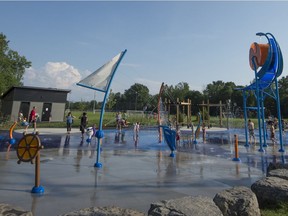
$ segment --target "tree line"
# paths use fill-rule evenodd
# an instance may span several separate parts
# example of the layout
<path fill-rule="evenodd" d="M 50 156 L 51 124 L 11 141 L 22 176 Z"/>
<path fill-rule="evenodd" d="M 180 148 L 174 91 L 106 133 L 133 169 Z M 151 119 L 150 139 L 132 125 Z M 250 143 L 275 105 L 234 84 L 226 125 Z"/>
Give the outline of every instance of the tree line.
<path fill-rule="evenodd" d="M 243 104 L 242 92 L 234 89 L 244 86 L 238 86 L 233 82 L 225 82 L 218 80 L 219 81 L 214 81 L 206 86 L 203 91 L 191 90 L 188 83 L 184 82 L 180 82 L 175 85 L 166 85 L 162 95 L 162 100 L 170 101 L 170 108 L 171 114 L 175 113 L 177 100 L 184 101 L 191 100 L 192 104 L 191 109 L 192 115 L 200 111 L 202 102 L 207 103 L 208 99 L 210 104 L 218 104 L 220 101 L 236 115 L 241 115 Z M 111 91 L 106 104 L 106 110 L 112 111 L 139 110 L 149 112 L 157 112 L 158 94 L 153 95 L 149 93 L 149 88 L 143 84 L 135 83 L 122 93 Z M 18 52 L 9 48 L 9 41 L 3 33 L 0 33 L 0 89 L 1 95 L 13 86 L 22 86 L 25 69 L 31 67 L 31 62 L 27 60 L 24 56 L 19 55 Z M 281 113 L 284 118 L 288 118 L 288 111 L 286 108 L 288 104 L 288 76 L 282 78 L 278 81 L 281 109 Z M 72 110 L 84 110 L 101 109 L 101 102 L 93 101 L 82 101 L 74 102 L 68 101 L 66 107 Z M 276 103 L 274 99 L 270 97 L 267 97 L 264 103 L 266 116 L 271 115 L 277 116 Z M 247 101 L 247 106 L 256 106 L 256 101 L 252 91 Z M 210 115 L 219 115 L 219 107 L 210 107 Z M 253 112 L 249 114 L 252 117 L 256 115 Z"/>
<path fill-rule="evenodd" d="M 225 82 L 218 80 L 207 85 L 203 91 L 191 90 L 188 83 L 184 82 L 181 82 L 174 86 L 172 85 L 165 87 L 162 96 L 162 101 L 169 101 L 171 114 L 176 114 L 177 97 L 180 102 L 186 102 L 191 99 L 191 111 L 193 115 L 202 110 L 201 104 L 206 103 L 207 105 L 208 99 L 210 104 L 219 104 L 221 100 L 223 107 L 223 112 L 227 112 L 228 110 L 236 117 L 241 117 L 243 114 L 243 100 L 242 91 L 236 89 L 244 86 L 238 86 L 233 82 Z M 118 112 L 117 111 L 133 110 L 149 112 L 157 112 L 158 94 L 152 95 L 149 92 L 149 88 L 143 84 L 135 83 L 122 93 L 119 92 L 115 93 L 111 90 L 106 106 L 106 110 Z M 288 118 L 288 110 L 285 108 L 288 104 L 288 76 L 281 78 L 278 82 L 281 107 L 281 113 L 284 118 Z M 93 101 L 87 102 L 69 102 L 71 109 L 78 110 L 85 110 L 100 109 L 102 104 L 101 102 Z M 277 111 L 276 102 L 273 98 L 267 97 L 264 103 L 266 116 L 277 116 Z M 247 101 L 247 106 L 258 106 L 253 92 L 250 92 Z M 216 116 L 220 114 L 220 107 L 210 107 L 210 115 Z M 251 117 L 256 117 L 256 111 L 251 111 L 247 114 Z M 187 112 L 187 106 L 180 106 L 181 112 Z"/>

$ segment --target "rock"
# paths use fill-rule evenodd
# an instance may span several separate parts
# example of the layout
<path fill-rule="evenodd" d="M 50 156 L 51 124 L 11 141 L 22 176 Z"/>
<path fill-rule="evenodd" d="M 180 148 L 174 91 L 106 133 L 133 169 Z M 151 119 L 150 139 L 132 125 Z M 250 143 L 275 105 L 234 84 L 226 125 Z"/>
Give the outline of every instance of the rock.
<path fill-rule="evenodd" d="M 92 207 L 83 209 L 60 215 L 58 216 L 80 216 L 78 215 L 85 216 L 95 216 L 93 215 L 102 216 L 145 216 L 145 214 L 131 209 L 125 209 L 118 207 L 113 206 L 109 207 Z"/>
<path fill-rule="evenodd" d="M 12 206 L 8 204 L 5 204 L 1 203 L 0 206 L 0 215 L 6 216 L 10 215 L 8 216 L 33 216 L 33 213 L 30 211 L 23 210 L 19 208 Z"/>
<path fill-rule="evenodd" d="M 288 164 L 284 164 L 279 162 L 275 163 L 270 162 L 267 168 L 267 175 L 271 170 L 282 169 L 288 169 Z"/>
<path fill-rule="evenodd" d="M 213 200 L 222 212 L 224 216 L 261 216 L 261 215 L 256 195 L 255 195 L 251 189 L 243 186 L 240 186 L 236 187 L 232 187 L 234 188 L 224 190 L 216 194 Z"/>
<path fill-rule="evenodd" d="M 281 178 L 287 180 L 288 180 L 288 169 L 275 169 L 277 170 L 272 170 L 267 173 L 267 176 L 269 177 L 273 176 L 271 177 L 276 177 Z"/>
<path fill-rule="evenodd" d="M 223 215 L 220 210 L 215 204 L 211 198 L 198 196 L 199 197 L 194 197 L 188 196 L 182 198 L 167 200 L 159 201 L 161 202 L 152 203 L 148 212 L 148 216 L 162 216 L 166 215 L 173 216 L 208 216 L 206 215 L 213 216 L 223 216 Z"/>
<path fill-rule="evenodd" d="M 267 205 L 271 204 L 275 204 L 279 202 L 287 202 L 288 200 L 288 181 L 284 179 L 276 177 L 267 177 L 263 179 L 261 179 L 252 184 L 251 188 L 254 193 L 256 194 L 260 208 L 264 207 Z"/>

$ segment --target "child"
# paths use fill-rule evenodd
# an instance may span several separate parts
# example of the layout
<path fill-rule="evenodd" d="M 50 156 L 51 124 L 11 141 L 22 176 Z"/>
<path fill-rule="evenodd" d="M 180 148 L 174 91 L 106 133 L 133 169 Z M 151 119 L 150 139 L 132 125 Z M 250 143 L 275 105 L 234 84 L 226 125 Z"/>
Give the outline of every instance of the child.
<path fill-rule="evenodd" d="M 249 136 L 249 141 L 250 145 L 253 137 L 254 142 L 254 146 L 256 144 L 256 140 L 254 132 L 254 124 L 249 118 L 248 122 L 248 126 Z"/>
<path fill-rule="evenodd" d="M 85 129 L 88 123 L 88 119 L 87 114 L 86 112 L 83 112 L 82 116 L 79 118 L 81 119 L 80 124 L 80 126 L 81 136 L 83 140 L 84 136 Z"/>
<path fill-rule="evenodd" d="M 96 130 L 97 132 L 96 124 L 93 124 L 92 128 L 93 132 L 93 135 L 91 135 L 96 137 Z"/>
<path fill-rule="evenodd" d="M 136 147 L 138 144 L 139 137 L 140 123 L 138 122 L 137 121 L 134 125 L 134 133 L 133 137 L 135 144 Z"/>
<path fill-rule="evenodd" d="M 272 144 L 275 145 L 275 128 L 273 122 L 270 127 L 270 133 Z"/>
<path fill-rule="evenodd" d="M 67 134 L 70 134 L 73 121 L 74 116 L 73 116 L 71 112 L 68 112 L 68 115 L 66 117 L 66 122 L 67 130 Z"/>
<path fill-rule="evenodd" d="M 93 127 L 88 127 L 86 130 L 87 137 L 86 141 L 89 145 L 91 142 L 94 131 L 93 133 Z"/>

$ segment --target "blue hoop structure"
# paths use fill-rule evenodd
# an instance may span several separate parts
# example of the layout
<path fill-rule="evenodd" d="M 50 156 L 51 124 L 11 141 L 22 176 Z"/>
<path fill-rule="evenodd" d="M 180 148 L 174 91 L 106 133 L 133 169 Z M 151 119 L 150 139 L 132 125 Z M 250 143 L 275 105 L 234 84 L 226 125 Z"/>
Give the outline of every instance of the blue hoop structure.
<path fill-rule="evenodd" d="M 257 57 L 252 55 L 250 57 L 250 63 L 252 63 L 251 67 L 254 71 L 255 78 L 252 84 L 243 88 L 238 88 L 238 90 L 242 90 L 243 100 L 243 104 L 245 124 L 245 135 L 246 141 L 245 146 L 249 146 L 248 141 L 247 113 L 247 110 L 252 109 L 257 110 L 258 125 L 259 133 L 259 143 L 260 147 L 259 151 L 262 152 L 264 151 L 263 147 L 267 147 L 267 143 L 266 139 L 267 137 L 265 117 L 264 108 L 264 101 L 267 96 L 272 97 L 276 101 L 278 120 L 279 135 L 280 147 L 279 152 L 284 152 L 282 136 L 281 112 L 280 107 L 280 101 L 277 78 L 282 74 L 283 68 L 283 59 L 281 50 L 274 36 L 270 33 L 264 33 L 260 32 L 255 35 L 259 36 L 263 36 L 267 39 L 268 43 L 268 51 L 267 56 L 263 65 L 259 69 L 259 63 L 257 66 Z M 256 107 L 246 107 L 248 91 L 252 91 L 254 93 L 257 103 Z M 262 142 L 262 137 L 264 142 Z M 251 55 L 251 49 L 250 52 Z"/>

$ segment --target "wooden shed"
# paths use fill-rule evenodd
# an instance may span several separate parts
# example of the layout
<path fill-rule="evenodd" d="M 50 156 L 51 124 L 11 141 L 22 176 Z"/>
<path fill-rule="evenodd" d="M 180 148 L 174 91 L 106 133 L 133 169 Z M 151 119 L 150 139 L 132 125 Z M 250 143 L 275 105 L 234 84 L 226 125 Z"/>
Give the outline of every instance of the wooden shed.
<path fill-rule="evenodd" d="M 16 121 L 20 112 L 21 112 L 25 118 L 29 119 L 29 114 L 34 105 L 36 108 L 36 112 L 39 116 L 38 121 L 63 121 L 64 117 L 65 107 L 67 100 L 67 94 L 71 92 L 71 90 L 64 89 L 48 88 L 35 87 L 25 86 L 19 87 L 12 87 L 6 92 L 1 96 L 1 116 L 9 116 L 10 121 Z"/>

